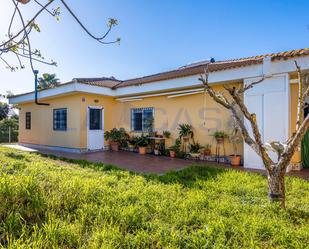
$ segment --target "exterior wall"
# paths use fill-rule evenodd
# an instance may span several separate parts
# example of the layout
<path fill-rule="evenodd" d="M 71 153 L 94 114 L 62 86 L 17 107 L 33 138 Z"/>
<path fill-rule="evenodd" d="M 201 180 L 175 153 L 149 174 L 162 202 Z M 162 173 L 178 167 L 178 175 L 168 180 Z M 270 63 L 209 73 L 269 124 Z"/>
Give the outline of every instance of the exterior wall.
<path fill-rule="evenodd" d="M 78 93 L 78 94 L 60 97 L 43 101 L 50 103 L 50 106 L 38 106 L 33 103 L 20 105 L 20 131 L 19 142 L 62 147 L 76 148 L 83 150 L 87 150 L 87 114 L 88 106 L 102 106 L 104 109 L 104 131 L 110 130 L 115 127 L 117 128 L 124 127 L 129 133 L 131 130 L 131 108 L 148 107 L 154 107 L 154 115 L 155 129 L 160 133 L 165 130 L 169 130 L 172 134 L 171 139 L 167 140 L 167 146 L 172 145 L 178 136 L 178 132 L 177 128 L 179 123 L 189 123 L 194 127 L 195 140 L 204 145 L 208 143 L 212 145 L 212 152 L 215 153 L 215 141 L 211 134 L 217 130 L 223 130 L 227 133 L 231 133 L 231 114 L 212 100 L 208 95 L 206 98 L 206 113 L 205 126 L 203 112 L 204 94 L 198 94 L 172 98 L 165 96 L 145 98 L 141 101 L 119 103 L 114 97 L 100 96 L 93 94 Z M 53 108 L 68 108 L 68 131 L 53 131 Z M 25 112 L 31 111 L 31 130 L 25 130 Z M 225 143 L 226 155 L 233 154 L 232 146 L 227 139 Z M 243 156 L 243 144 L 239 144 L 237 153 Z M 223 91 L 222 86 L 215 86 L 215 90 Z"/>
<path fill-rule="evenodd" d="M 223 130 L 227 133 L 231 134 L 231 115 L 229 111 L 220 106 L 208 96 L 206 98 L 206 113 L 205 126 L 203 116 L 204 106 L 204 94 L 196 94 L 191 95 L 173 98 L 168 98 L 165 96 L 145 98 L 141 101 L 127 102 L 122 103 L 117 101 L 116 107 L 114 108 L 113 115 L 114 125 L 118 128 L 122 127 L 129 131 L 131 130 L 131 108 L 154 107 L 154 122 L 155 130 L 162 134 L 162 131 L 167 130 L 171 132 L 171 138 L 167 142 L 167 146 L 170 146 L 178 136 L 177 124 L 188 123 L 192 125 L 194 130 L 194 139 L 204 146 L 208 143 L 212 145 L 212 153 L 215 153 L 215 148 L 216 144 L 214 138 L 210 135 L 217 130 Z M 227 139 L 225 143 L 226 155 L 233 154 L 232 146 Z M 238 154 L 243 155 L 243 145 L 238 143 Z M 223 86 L 215 86 L 215 90 L 223 91 Z"/>
<path fill-rule="evenodd" d="M 79 121 L 81 126 L 80 139 L 80 146 L 82 150 L 87 149 L 87 116 L 88 106 L 100 106 L 104 108 L 104 131 L 110 130 L 115 127 L 117 126 L 117 124 L 114 119 L 114 117 L 116 114 L 116 107 L 117 101 L 112 97 L 102 96 L 91 94 L 79 94 L 78 96 L 78 100 L 80 103 L 80 121 Z"/>
<path fill-rule="evenodd" d="M 290 128 L 289 133 L 290 137 L 295 131 L 296 127 L 297 114 L 298 96 L 298 84 L 290 84 Z M 296 152 L 293 156 L 291 162 L 294 163 L 300 163 L 301 161 L 301 154 L 300 152 Z"/>
<path fill-rule="evenodd" d="M 244 102 L 250 112 L 256 114 L 256 120 L 261 134 L 262 140 L 266 143 L 272 141 L 280 141 L 282 142 L 287 141 L 289 134 L 289 116 L 290 102 L 289 104 L 290 89 L 289 74 L 279 74 L 265 79 L 260 84 L 256 85 L 245 93 Z M 249 145 L 245 144 L 244 147 L 244 167 L 251 168 L 264 169 L 263 161 Z M 276 152 L 269 151 L 268 153 L 271 159 L 275 162 L 278 160 Z M 258 79 L 245 79 L 243 83 L 248 84 L 257 80 Z M 248 121 L 245 121 L 251 135 L 253 133 Z"/>
<path fill-rule="evenodd" d="M 20 108 L 19 129 L 19 143 L 26 143 L 43 145 L 72 148 L 80 148 L 80 136 L 81 132 L 80 117 L 80 102 L 77 94 L 73 95 L 65 96 L 52 99 L 44 100 L 44 102 L 49 103 L 49 106 L 42 106 L 32 103 L 22 104 L 18 106 Z M 53 110 L 58 108 L 67 108 L 67 131 L 53 131 Z M 25 129 L 25 112 L 31 112 L 31 129 L 29 130 Z"/>

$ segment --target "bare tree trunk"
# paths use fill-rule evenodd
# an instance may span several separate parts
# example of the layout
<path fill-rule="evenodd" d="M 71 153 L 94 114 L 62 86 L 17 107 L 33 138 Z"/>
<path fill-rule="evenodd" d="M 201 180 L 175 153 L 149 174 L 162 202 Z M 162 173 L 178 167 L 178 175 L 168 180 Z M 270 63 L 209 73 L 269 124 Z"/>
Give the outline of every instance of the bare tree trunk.
<path fill-rule="evenodd" d="M 284 170 L 280 169 L 277 165 L 273 165 L 273 170 L 271 171 L 267 171 L 268 173 L 268 181 L 269 193 L 268 193 L 270 201 L 275 202 L 280 202 L 281 207 L 284 208 L 285 208 L 285 176 L 284 178 L 285 173 Z"/>

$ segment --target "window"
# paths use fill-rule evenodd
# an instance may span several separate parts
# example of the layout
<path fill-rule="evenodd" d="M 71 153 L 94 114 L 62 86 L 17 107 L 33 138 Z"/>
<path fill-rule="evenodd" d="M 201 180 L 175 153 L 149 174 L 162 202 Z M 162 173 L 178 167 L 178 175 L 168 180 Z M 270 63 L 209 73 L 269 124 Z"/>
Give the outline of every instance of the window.
<path fill-rule="evenodd" d="M 25 121 L 26 127 L 26 129 L 31 129 L 31 112 L 26 112 L 25 115 L 26 123 Z"/>
<path fill-rule="evenodd" d="M 153 131 L 154 115 L 154 108 L 133 108 L 135 109 L 131 109 L 131 129 L 132 131 L 143 132 L 151 132 Z"/>
<path fill-rule="evenodd" d="M 101 130 L 102 128 L 102 109 L 96 109 L 92 108 L 88 111 L 90 111 L 89 116 L 89 129 L 92 130 Z"/>
<path fill-rule="evenodd" d="M 60 130 L 64 131 L 67 130 L 67 109 L 63 108 L 64 109 L 54 109 L 53 112 L 53 129 L 56 130 Z"/>

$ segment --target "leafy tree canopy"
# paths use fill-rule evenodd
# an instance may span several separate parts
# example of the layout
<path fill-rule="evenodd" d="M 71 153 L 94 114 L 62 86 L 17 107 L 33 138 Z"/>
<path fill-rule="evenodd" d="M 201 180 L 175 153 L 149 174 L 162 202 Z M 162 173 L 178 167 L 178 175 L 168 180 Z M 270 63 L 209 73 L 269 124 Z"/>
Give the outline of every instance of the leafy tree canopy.
<path fill-rule="evenodd" d="M 2 120 L 6 118 L 7 118 L 9 111 L 9 105 L 6 103 L 0 102 L 0 120 Z"/>
<path fill-rule="evenodd" d="M 43 76 L 38 78 L 38 89 L 40 90 L 49 88 L 53 88 L 59 85 L 60 84 L 60 80 L 56 77 L 56 74 L 53 74 L 45 73 L 41 75 Z"/>

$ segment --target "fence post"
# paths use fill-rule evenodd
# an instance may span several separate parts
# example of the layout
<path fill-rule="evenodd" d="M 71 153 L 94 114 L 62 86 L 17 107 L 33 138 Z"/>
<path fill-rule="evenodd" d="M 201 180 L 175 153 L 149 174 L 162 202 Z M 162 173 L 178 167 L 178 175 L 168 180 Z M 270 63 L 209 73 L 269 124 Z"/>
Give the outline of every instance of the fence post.
<path fill-rule="evenodd" d="M 11 126 L 9 126 L 9 143 L 11 143 Z"/>

